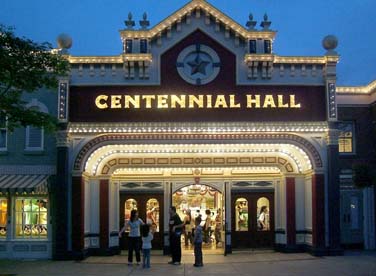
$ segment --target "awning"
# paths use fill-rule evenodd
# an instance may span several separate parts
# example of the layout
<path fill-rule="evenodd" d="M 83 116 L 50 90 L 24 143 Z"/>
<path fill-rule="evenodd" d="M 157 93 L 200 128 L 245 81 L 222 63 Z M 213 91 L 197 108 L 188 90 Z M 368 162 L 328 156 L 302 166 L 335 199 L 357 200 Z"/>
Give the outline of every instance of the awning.
<path fill-rule="evenodd" d="M 44 194 L 48 193 L 48 180 L 51 175 L 39 174 L 0 174 L 0 193 L 29 193 Z"/>

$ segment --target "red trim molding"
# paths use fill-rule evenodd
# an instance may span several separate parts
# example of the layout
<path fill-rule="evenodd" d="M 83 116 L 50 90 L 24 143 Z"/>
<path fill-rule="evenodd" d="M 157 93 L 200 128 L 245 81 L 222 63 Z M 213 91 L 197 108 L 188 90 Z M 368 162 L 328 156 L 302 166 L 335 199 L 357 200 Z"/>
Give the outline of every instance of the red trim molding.
<path fill-rule="evenodd" d="M 72 177 L 72 250 L 78 252 L 84 250 L 84 216 L 85 194 L 85 186 L 83 177 L 79 176 L 80 177 Z"/>
<path fill-rule="evenodd" d="M 286 177 L 286 219 L 287 241 L 287 247 L 296 245 L 296 213 L 295 192 L 295 178 L 291 177 Z"/>
<path fill-rule="evenodd" d="M 104 250 L 108 249 L 109 245 L 109 181 L 110 180 L 106 179 L 104 180 L 100 180 L 100 247 L 103 251 Z"/>
<path fill-rule="evenodd" d="M 325 200 L 324 193 L 325 189 L 324 182 L 324 174 L 313 174 L 312 177 L 312 242 L 314 248 L 325 248 Z"/>

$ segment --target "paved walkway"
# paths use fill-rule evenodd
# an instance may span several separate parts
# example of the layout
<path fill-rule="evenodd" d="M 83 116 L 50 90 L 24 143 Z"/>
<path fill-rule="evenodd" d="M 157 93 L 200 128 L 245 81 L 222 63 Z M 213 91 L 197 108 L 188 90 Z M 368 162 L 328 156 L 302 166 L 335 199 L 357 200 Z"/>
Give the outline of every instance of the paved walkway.
<path fill-rule="evenodd" d="M 136 265 L 126 266 L 126 256 L 100 257 L 91 257 L 83 261 L 78 262 L 74 261 L 60 261 L 0 260 L 0 276 L 9 275 L 29 276 L 34 275 L 42 276 L 47 275 L 59 276 L 78 275 L 106 276 L 133 275 L 162 275 L 166 276 L 177 275 L 253 275 L 257 276 L 270 275 L 276 275 L 280 276 L 291 275 L 302 275 L 306 276 L 315 275 L 325 276 L 326 275 L 335 276 L 376 275 L 376 252 L 346 252 L 345 256 L 333 257 L 314 257 L 308 254 L 285 254 L 274 252 L 242 252 L 229 255 L 225 257 L 220 255 L 208 255 L 204 256 L 204 260 L 205 266 L 201 268 L 196 268 L 192 266 L 193 260 L 193 256 L 189 255 L 184 255 L 180 266 L 168 265 L 168 257 L 157 254 L 152 257 L 152 267 L 148 270 Z"/>

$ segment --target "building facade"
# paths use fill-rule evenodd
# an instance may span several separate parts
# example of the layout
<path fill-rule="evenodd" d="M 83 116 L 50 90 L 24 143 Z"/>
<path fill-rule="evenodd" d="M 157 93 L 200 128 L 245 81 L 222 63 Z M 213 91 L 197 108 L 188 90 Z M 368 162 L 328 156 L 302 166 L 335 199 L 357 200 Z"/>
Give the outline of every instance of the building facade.
<path fill-rule="evenodd" d="M 175 205 L 182 219 L 189 209 L 193 215 L 212 216 L 219 225 L 220 243 L 215 252 L 227 254 L 239 248 L 273 248 L 285 252 L 307 251 L 317 255 L 341 255 L 344 245 L 375 249 L 374 188 L 356 189 L 352 182 L 352 169 L 355 162 L 375 163 L 374 124 L 375 83 L 362 87 L 336 87 L 337 41 L 332 36 L 324 39 L 325 55 L 316 57 L 280 56 L 272 51 L 276 32 L 269 29 L 271 23 L 265 15 L 259 30 L 255 28 L 256 23 L 251 17 L 245 28 L 205 1 L 193 0 L 151 29 L 145 15 L 137 29 L 131 15 L 126 22 L 126 29 L 120 31 L 124 51 L 119 56 L 72 56 L 62 51 L 71 64 L 71 76 L 60 80 L 57 98 L 51 100 L 43 96 L 29 101 L 47 112 L 57 113 L 61 129 L 56 136 L 56 147 L 46 137 L 42 151 L 27 156 L 24 149 L 13 149 L 11 145 L 40 144 L 44 131 L 21 130 L 9 135 L 4 126 L 2 134 L 5 144 L 1 159 L 0 195 L 2 224 L 5 234 L 0 237 L 0 256 L 65 259 L 100 254 L 116 254 L 127 247 L 126 235 L 119 240 L 118 233 L 133 208 L 137 209 L 142 219 L 156 227 L 154 247 L 168 253 L 169 239 L 168 225 L 169 207 Z"/>

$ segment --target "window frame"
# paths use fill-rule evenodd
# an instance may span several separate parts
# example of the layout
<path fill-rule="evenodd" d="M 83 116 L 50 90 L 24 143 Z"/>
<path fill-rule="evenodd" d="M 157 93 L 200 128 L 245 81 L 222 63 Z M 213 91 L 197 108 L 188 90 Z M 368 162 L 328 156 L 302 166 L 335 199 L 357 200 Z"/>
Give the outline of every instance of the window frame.
<path fill-rule="evenodd" d="M 43 151 L 44 149 L 44 130 L 43 128 L 37 128 L 40 129 L 41 131 L 41 146 L 39 147 L 32 147 L 29 145 L 30 135 L 30 129 L 31 127 L 36 128 L 38 127 L 36 127 L 28 125 L 25 129 L 25 151 Z"/>
<path fill-rule="evenodd" d="M 0 201 L 5 200 L 7 204 L 7 210 L 5 211 L 6 217 L 6 224 L 5 222 L 6 231 L 5 236 L 0 236 L 0 240 L 4 240 L 8 237 L 10 228 L 8 224 L 9 212 L 8 214 L 9 210 L 9 198 L 5 196 L 0 196 Z M 1 209 L 0 211 L 1 213 Z"/>
<path fill-rule="evenodd" d="M 4 115 L 5 119 L 5 123 L 4 127 L 0 125 L 0 131 L 5 130 L 5 145 L 3 148 L 0 144 L 0 152 L 4 152 L 8 150 L 8 136 L 7 121 L 7 117 L 5 116 Z"/>
<path fill-rule="evenodd" d="M 338 131 L 339 131 L 338 138 L 338 151 L 339 155 L 345 156 L 348 155 L 356 155 L 356 144 L 355 139 L 356 135 L 355 130 L 355 122 L 353 121 L 339 121 L 337 127 Z M 340 124 L 346 124 L 350 125 L 351 123 L 351 132 L 352 136 L 351 137 L 351 143 L 352 151 L 350 152 L 341 152 L 340 149 L 340 140 L 343 139 L 349 139 L 345 137 L 341 138 L 339 133 L 343 132 L 338 126 Z"/>
<path fill-rule="evenodd" d="M 29 196 L 25 195 L 23 196 L 16 196 L 12 198 L 12 206 L 13 204 L 12 213 L 13 218 L 12 221 L 12 236 L 14 240 L 25 241 L 48 241 L 50 240 L 52 228 L 50 222 L 50 199 L 48 195 L 42 196 L 44 195 L 31 195 Z M 45 237 L 40 235 L 40 233 L 38 237 L 27 236 L 23 235 L 21 238 L 21 236 L 16 234 L 17 226 L 17 214 L 16 205 L 17 199 L 21 199 L 20 200 L 24 199 L 47 200 L 46 208 L 47 210 L 47 234 Z"/>

